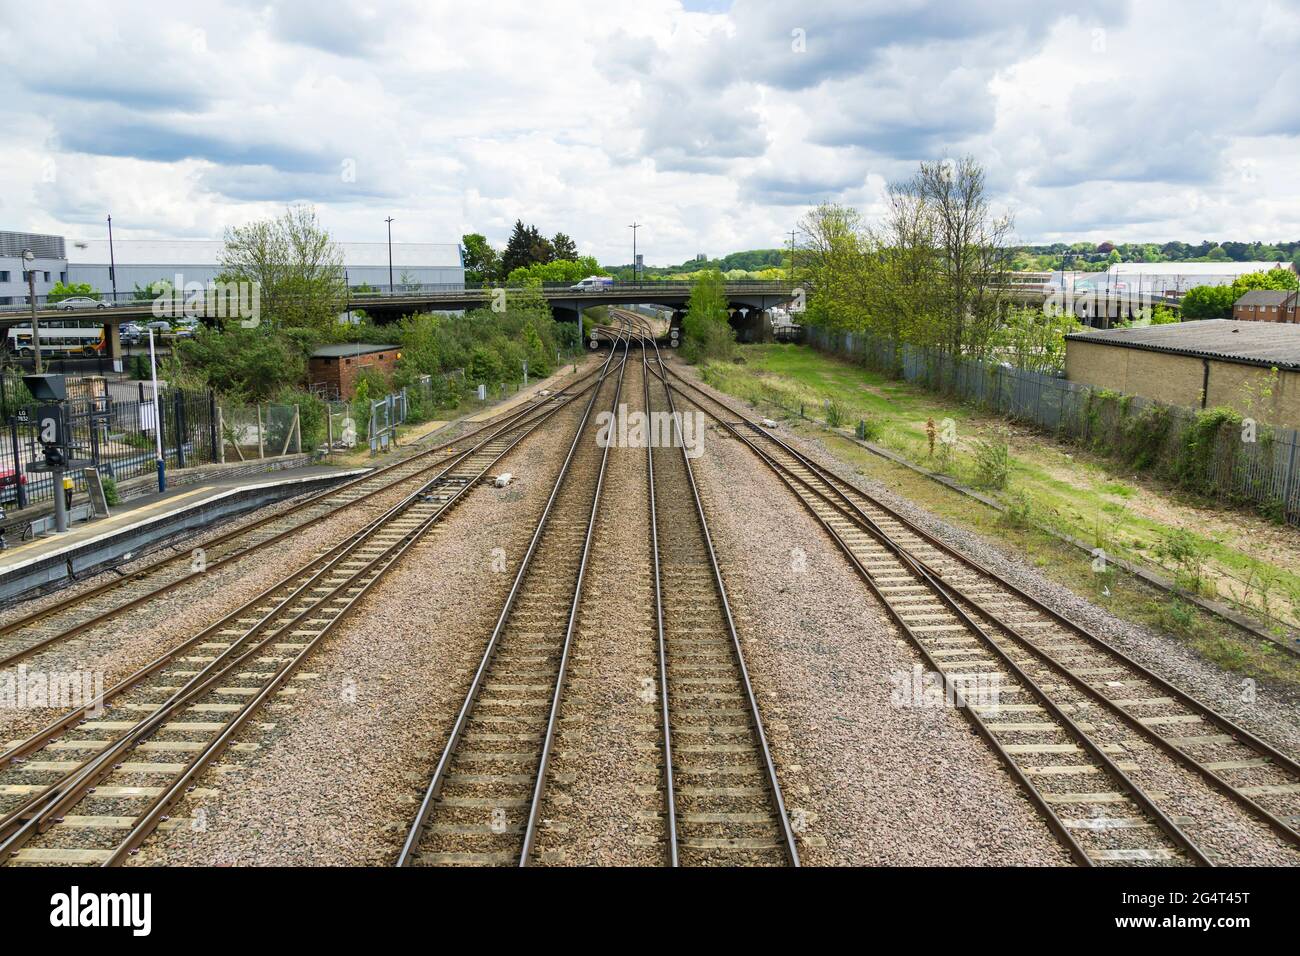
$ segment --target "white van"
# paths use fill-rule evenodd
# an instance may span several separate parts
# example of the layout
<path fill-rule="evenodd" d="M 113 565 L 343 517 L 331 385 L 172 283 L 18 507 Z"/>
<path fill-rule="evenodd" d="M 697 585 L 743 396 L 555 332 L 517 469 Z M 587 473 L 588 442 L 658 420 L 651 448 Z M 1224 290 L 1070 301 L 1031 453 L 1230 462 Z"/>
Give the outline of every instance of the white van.
<path fill-rule="evenodd" d="M 613 287 L 614 281 L 612 277 L 604 276 L 589 276 L 569 288 L 575 291 L 593 291 L 605 288 Z"/>

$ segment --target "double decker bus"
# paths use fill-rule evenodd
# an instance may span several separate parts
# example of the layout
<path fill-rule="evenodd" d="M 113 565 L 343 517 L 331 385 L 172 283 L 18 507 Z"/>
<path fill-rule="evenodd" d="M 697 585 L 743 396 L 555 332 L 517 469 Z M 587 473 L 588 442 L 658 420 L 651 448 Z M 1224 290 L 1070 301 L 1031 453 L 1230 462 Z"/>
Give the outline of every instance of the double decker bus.
<path fill-rule="evenodd" d="M 83 325 L 77 320 L 51 320 L 40 323 L 40 342 L 43 355 L 81 355 L 92 356 L 102 354 L 106 344 L 103 324 Z M 23 357 L 31 356 L 34 352 L 33 338 L 31 324 L 12 326 L 8 331 L 6 341 L 9 351 Z"/>

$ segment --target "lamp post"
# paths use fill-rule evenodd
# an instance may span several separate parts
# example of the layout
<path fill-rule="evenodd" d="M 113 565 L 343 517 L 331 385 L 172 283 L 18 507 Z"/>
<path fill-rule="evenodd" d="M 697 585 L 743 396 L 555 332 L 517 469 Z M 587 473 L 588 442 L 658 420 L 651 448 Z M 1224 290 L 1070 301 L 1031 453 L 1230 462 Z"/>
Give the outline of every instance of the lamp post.
<path fill-rule="evenodd" d="M 392 254 L 392 243 L 391 224 L 395 219 L 390 216 L 385 220 L 388 227 L 388 240 L 389 280 L 390 294 L 393 294 L 393 277 Z"/>
<path fill-rule="evenodd" d="M 794 280 L 795 262 L 795 243 L 797 232 L 797 230 L 791 230 L 789 234 L 791 238 L 791 247 L 790 281 L 792 284 Z"/>
<path fill-rule="evenodd" d="M 628 226 L 628 229 L 632 230 L 632 281 L 637 282 L 641 280 L 641 269 L 637 269 L 637 229 L 641 228 L 640 222 L 633 222 L 633 224 Z"/>
<path fill-rule="evenodd" d="M 107 217 L 108 229 L 108 238 L 110 254 L 110 276 L 113 300 L 115 306 L 117 302 L 117 294 L 115 262 L 112 232 L 112 218 L 110 213 Z"/>
<path fill-rule="evenodd" d="M 24 263 L 27 268 L 32 327 L 32 336 L 34 355 L 34 370 L 36 374 L 42 374 L 43 368 L 35 287 L 34 253 L 29 249 L 24 249 L 22 255 Z"/>

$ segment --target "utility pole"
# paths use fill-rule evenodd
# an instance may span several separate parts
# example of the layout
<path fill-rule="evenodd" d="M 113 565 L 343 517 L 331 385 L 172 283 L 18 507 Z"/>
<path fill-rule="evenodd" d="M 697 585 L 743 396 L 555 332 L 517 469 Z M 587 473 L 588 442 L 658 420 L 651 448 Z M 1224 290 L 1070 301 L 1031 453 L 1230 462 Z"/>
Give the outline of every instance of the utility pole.
<path fill-rule="evenodd" d="M 24 263 L 27 267 L 32 328 L 32 336 L 34 355 L 34 370 L 36 374 L 43 374 L 43 368 L 37 304 L 35 288 L 35 255 L 30 249 L 24 249 L 22 255 Z"/>
<path fill-rule="evenodd" d="M 385 220 L 388 226 L 388 244 L 389 280 L 390 294 L 393 294 L 393 275 L 392 252 L 392 243 L 391 224 L 395 219 L 390 216 Z"/>
<path fill-rule="evenodd" d="M 791 252 L 790 269 L 790 280 L 792 284 L 794 280 L 795 258 L 795 241 L 797 233 L 797 230 L 791 230 L 789 234 L 791 238 L 791 243 L 790 248 Z"/>
<path fill-rule="evenodd" d="M 635 222 L 628 227 L 633 230 L 633 252 L 632 265 L 634 277 L 634 282 L 639 281 L 639 270 L 637 266 L 637 231 L 642 225 Z"/>
<path fill-rule="evenodd" d="M 154 333 L 152 327 L 148 330 L 149 338 L 150 370 L 153 396 L 154 426 L 156 441 L 156 467 L 158 488 L 159 492 L 164 492 L 166 488 L 166 461 L 163 450 L 162 425 L 156 368 L 156 361 L 154 343 Z M 259 443 L 261 440 L 261 431 L 259 423 Z"/>
<path fill-rule="evenodd" d="M 113 304 L 117 305 L 117 292 L 115 262 L 112 232 L 112 219 L 110 213 L 107 218 L 108 228 L 108 235 L 110 254 L 110 276 L 113 300 Z"/>

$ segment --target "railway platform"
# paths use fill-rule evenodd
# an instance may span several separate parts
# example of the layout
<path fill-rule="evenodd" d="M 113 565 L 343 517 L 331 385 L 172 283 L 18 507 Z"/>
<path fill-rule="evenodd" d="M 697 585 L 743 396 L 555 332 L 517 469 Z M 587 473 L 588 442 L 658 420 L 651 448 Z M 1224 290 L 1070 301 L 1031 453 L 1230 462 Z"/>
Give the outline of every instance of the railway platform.
<path fill-rule="evenodd" d="M 14 542 L 0 554 L 0 604 L 60 583 L 67 583 L 191 531 L 291 497 L 316 492 L 371 470 L 364 467 L 344 468 L 322 465 L 284 471 L 220 478 L 134 498 L 112 507 L 107 517 L 74 525 L 67 533 L 44 535 L 28 541 Z"/>

